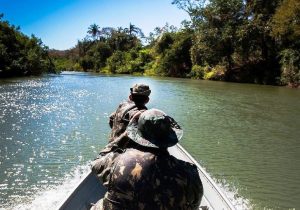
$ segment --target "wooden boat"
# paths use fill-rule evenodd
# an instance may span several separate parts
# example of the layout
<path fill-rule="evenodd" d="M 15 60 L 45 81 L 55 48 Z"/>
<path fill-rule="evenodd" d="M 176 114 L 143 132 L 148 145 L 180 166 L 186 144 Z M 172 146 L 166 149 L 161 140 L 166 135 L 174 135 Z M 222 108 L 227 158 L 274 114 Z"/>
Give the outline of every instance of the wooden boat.
<path fill-rule="evenodd" d="M 212 210 L 214 209 L 219 210 L 233 210 L 237 209 L 234 206 L 221 190 L 206 172 L 184 148 L 178 144 L 168 149 L 170 154 L 174 156 L 179 159 L 196 164 L 198 168 L 199 173 L 204 189 L 204 193 L 200 207 L 201 206 L 205 206 Z M 106 190 L 92 173 L 89 173 L 83 178 L 81 182 L 67 198 L 59 206 L 59 210 L 89 210 L 91 203 L 95 203 L 104 196 Z"/>

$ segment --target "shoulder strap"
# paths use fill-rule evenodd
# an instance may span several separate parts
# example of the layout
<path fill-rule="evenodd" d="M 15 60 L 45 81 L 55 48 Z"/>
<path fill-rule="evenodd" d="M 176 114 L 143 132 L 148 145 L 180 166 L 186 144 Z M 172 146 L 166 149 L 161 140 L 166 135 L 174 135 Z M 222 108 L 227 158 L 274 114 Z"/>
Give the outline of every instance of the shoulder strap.
<path fill-rule="evenodd" d="M 131 110 L 137 107 L 135 103 L 134 103 L 130 105 L 127 106 L 129 107 L 126 107 L 126 108 L 122 115 L 121 120 L 123 121 L 127 121 L 129 120 L 125 119 L 126 114 Z"/>

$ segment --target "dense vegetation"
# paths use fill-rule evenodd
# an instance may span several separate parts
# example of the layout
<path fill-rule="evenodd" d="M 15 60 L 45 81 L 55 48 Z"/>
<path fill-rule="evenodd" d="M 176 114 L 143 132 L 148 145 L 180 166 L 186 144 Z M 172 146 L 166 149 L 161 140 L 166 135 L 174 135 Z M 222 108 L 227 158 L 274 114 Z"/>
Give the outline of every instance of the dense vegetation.
<path fill-rule="evenodd" d="M 60 69 L 67 69 L 115 73 L 154 75 L 181 77 L 255 83 L 300 86 L 300 2 L 296 0 L 250 0 L 246 1 L 240 0 L 213 0 L 209 1 L 199 0 L 173 0 L 173 4 L 186 11 L 190 17 L 191 21 L 183 21 L 182 26 L 179 30 L 172 26 L 167 25 L 161 28 L 157 28 L 146 38 L 140 29 L 131 24 L 126 28 L 116 28 L 107 27 L 101 28 L 95 23 L 88 28 L 88 35 L 73 48 L 65 52 L 52 51 L 52 55 L 55 59 L 56 66 Z"/>
<path fill-rule="evenodd" d="M 73 48 L 65 51 L 50 50 L 49 53 L 57 70 L 92 71 L 106 73 L 156 75 L 178 77 L 187 77 L 201 79 L 217 80 L 266 84 L 300 86 L 300 0 L 212 0 L 208 1 L 202 0 L 173 0 L 172 3 L 189 14 L 190 20 L 183 21 L 180 30 L 167 24 L 161 28 L 157 27 L 147 37 L 142 33 L 141 29 L 130 23 L 128 28 L 100 27 L 96 24 L 92 24 L 88 29 L 86 37 L 78 42 Z M 11 26 L 6 22 L 1 21 L 0 42 L 0 52 L 1 56 L 0 73 L 12 71 L 24 74 L 30 74 L 48 71 L 51 66 L 51 61 L 47 56 L 47 48 L 35 37 L 28 38 L 20 33 L 17 28 Z M 5 34 L 14 34 L 9 37 Z"/>
<path fill-rule="evenodd" d="M 212 0 L 208 2 L 203 1 L 181 0 L 175 0 L 172 2 L 189 13 L 191 18 L 191 22 L 194 32 L 193 45 L 190 51 L 193 65 L 191 75 L 195 77 L 210 79 L 221 79 L 231 81 L 251 82 L 269 84 L 289 84 L 297 86 L 300 82 L 300 17 L 300 4 L 299 0 L 251 0 L 244 1 L 240 0 Z"/>
<path fill-rule="evenodd" d="M 54 72 L 54 66 L 48 54 L 48 49 L 43 45 L 42 41 L 33 35 L 29 37 L 21 33 L 19 28 L 9 24 L 7 21 L 2 20 L 3 16 L 4 15 L 0 14 L 0 77 L 23 76 L 35 75 L 39 75 L 46 72 Z"/>

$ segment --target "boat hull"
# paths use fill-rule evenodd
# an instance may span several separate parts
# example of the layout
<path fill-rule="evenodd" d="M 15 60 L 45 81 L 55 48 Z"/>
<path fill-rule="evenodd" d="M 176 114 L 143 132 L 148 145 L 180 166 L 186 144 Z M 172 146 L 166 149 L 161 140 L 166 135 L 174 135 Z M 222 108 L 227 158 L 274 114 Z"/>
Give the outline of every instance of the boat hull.
<path fill-rule="evenodd" d="M 102 185 L 94 174 L 90 172 L 90 173 L 86 175 L 80 183 L 68 197 L 59 208 L 59 210 L 86 210 L 90 209 L 92 203 L 95 203 L 103 197 L 106 191 L 106 190 L 103 185 Z"/>
<path fill-rule="evenodd" d="M 200 206 L 205 206 L 212 210 L 214 209 L 219 210 L 235 210 L 235 208 L 219 187 L 217 185 L 205 171 L 197 162 L 196 160 L 191 157 L 191 155 L 178 144 L 168 149 L 170 154 L 174 156 L 179 159 L 196 164 L 203 186 L 204 190 L 204 194 Z M 103 197 L 106 191 L 104 187 L 99 181 L 95 175 L 90 172 L 83 178 L 79 185 L 75 187 L 74 191 L 67 197 L 59 207 L 59 210 L 86 210 L 90 209 L 92 203 L 95 203 Z"/>

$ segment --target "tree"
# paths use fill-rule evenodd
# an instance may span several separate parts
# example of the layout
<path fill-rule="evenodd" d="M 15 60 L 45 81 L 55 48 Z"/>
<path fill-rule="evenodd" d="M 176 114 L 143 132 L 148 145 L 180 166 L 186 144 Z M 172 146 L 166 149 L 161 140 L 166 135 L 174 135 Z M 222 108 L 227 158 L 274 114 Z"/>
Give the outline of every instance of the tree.
<path fill-rule="evenodd" d="M 129 26 L 129 28 L 125 28 L 124 31 L 130 35 L 128 36 L 133 36 L 144 37 L 144 35 L 141 29 L 130 23 Z"/>
<path fill-rule="evenodd" d="M 33 75 L 39 75 L 43 73 L 54 73 L 54 67 L 51 59 L 48 54 L 48 48 L 43 44 L 41 40 L 34 36 L 29 37 L 20 32 L 20 28 L 10 25 L 8 21 L 2 21 L 3 15 L 0 15 L 0 77 L 24 76 Z"/>
<path fill-rule="evenodd" d="M 299 87 L 300 85 L 300 54 L 299 49 L 286 49 L 281 52 L 281 81 L 283 84 L 287 84 L 293 87 Z"/>
<path fill-rule="evenodd" d="M 157 40 L 155 47 L 156 52 L 159 54 L 164 54 L 166 50 L 171 48 L 171 47 L 174 42 L 174 33 L 163 33 Z"/>
<path fill-rule="evenodd" d="M 280 52 L 281 76 L 281 82 L 284 84 L 288 84 L 296 87 L 300 85 L 300 2 L 297 0 L 284 0 L 277 9 L 272 19 L 271 26 L 271 34 L 277 41 L 277 45 Z"/>
<path fill-rule="evenodd" d="M 114 28 L 110 27 L 103 27 L 99 32 L 100 41 L 104 41 L 110 38 L 114 32 L 115 30 Z"/>
<path fill-rule="evenodd" d="M 92 53 L 93 51 L 94 64 L 95 62 L 94 67 L 98 70 L 104 67 L 105 67 L 107 59 L 108 58 L 112 55 L 112 51 L 108 43 L 102 42 L 100 42 L 96 44 L 91 48 Z"/>
<path fill-rule="evenodd" d="M 276 39 L 280 39 L 280 41 L 293 43 L 294 42 L 300 39 L 300 2 L 297 0 L 284 0 L 277 9 L 272 19 L 271 26 L 272 28 L 271 33 Z"/>
<path fill-rule="evenodd" d="M 97 39 L 97 35 L 98 36 L 100 31 L 100 27 L 96 24 L 95 23 L 91 25 L 90 25 L 88 29 L 87 33 L 91 35 L 94 40 Z"/>
<path fill-rule="evenodd" d="M 206 63 L 210 65 L 216 65 L 222 61 L 226 61 L 228 71 L 233 67 L 233 60 L 232 56 L 234 52 L 237 38 L 236 30 L 242 23 L 243 0 L 231 0 L 227 1 L 223 0 L 213 0 L 204 6 L 201 4 L 196 6 L 195 2 L 180 0 L 182 1 L 173 1 L 181 4 L 180 7 L 187 7 L 186 9 L 189 13 L 193 22 L 193 26 L 195 31 L 194 44 L 192 48 L 192 55 L 194 64 L 204 65 Z"/>
<path fill-rule="evenodd" d="M 192 44 L 192 34 L 187 31 L 180 32 L 167 32 L 163 34 L 159 37 L 155 46 L 156 52 L 159 56 L 157 62 L 157 73 L 161 75 L 171 76 L 176 77 L 186 77 L 191 70 L 192 65 L 191 62 L 190 51 Z"/>

